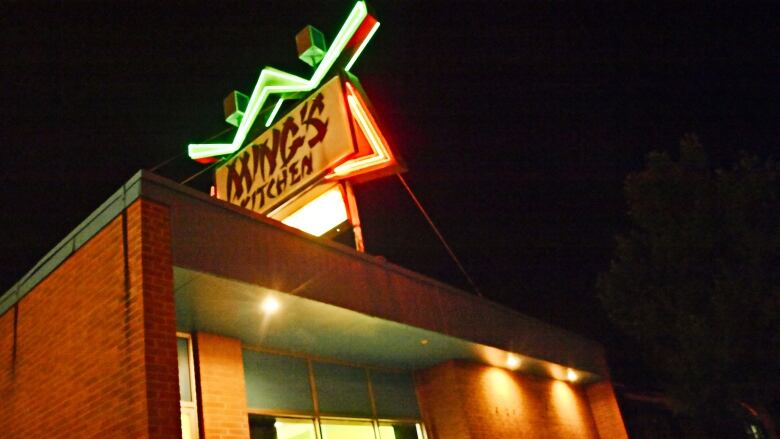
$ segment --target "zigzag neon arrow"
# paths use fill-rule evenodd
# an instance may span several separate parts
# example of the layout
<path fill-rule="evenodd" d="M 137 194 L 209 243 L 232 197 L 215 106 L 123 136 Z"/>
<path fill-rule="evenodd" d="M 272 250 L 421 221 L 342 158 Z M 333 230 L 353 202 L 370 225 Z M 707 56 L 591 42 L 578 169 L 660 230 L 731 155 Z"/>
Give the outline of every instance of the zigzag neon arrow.
<path fill-rule="evenodd" d="M 269 67 L 263 69 L 249 100 L 245 111 L 232 142 L 228 144 L 188 144 L 188 153 L 191 159 L 200 159 L 229 154 L 239 150 L 245 141 L 249 131 L 264 105 L 271 94 L 276 94 L 311 91 L 318 86 L 344 50 L 347 44 L 359 28 L 368 14 L 366 5 L 364 1 L 358 1 L 353 8 L 344 24 L 310 79 L 306 79 Z M 359 49 L 354 54 L 347 64 L 348 68 L 352 66 L 378 25 L 378 22 L 370 33 L 363 40 Z M 274 113 L 267 122 L 268 126 L 273 119 Z"/>
<path fill-rule="evenodd" d="M 366 104 L 351 84 L 346 82 L 346 96 L 350 111 L 367 140 L 372 151 L 372 153 L 362 157 L 352 159 L 336 167 L 325 179 L 343 178 L 356 175 L 392 163 L 395 159 L 384 137 L 370 112 L 366 109 Z"/>

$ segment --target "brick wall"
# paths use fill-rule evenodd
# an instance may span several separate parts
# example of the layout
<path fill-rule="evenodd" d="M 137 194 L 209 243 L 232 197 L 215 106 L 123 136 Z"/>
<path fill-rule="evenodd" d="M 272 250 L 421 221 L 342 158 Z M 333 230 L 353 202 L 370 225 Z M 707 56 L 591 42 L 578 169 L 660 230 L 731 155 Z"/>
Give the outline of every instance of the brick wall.
<path fill-rule="evenodd" d="M 591 413 L 585 391 L 581 387 L 565 382 L 522 375 L 499 368 L 463 361 L 450 361 L 416 374 L 416 384 L 424 421 L 432 439 L 526 438 L 599 438 L 597 428 Z"/>
<path fill-rule="evenodd" d="M 241 341 L 235 339 L 199 332 L 194 335 L 195 358 L 198 387 L 200 431 L 205 439 L 249 439 L 249 432 Z"/>
<path fill-rule="evenodd" d="M 12 308 L 0 317 L 0 438 L 66 437 L 159 438 L 180 437 L 176 347 L 168 214 L 166 208 L 140 199 L 105 227 L 67 259 Z"/>
<path fill-rule="evenodd" d="M 611 382 L 607 380 L 587 385 L 586 392 L 592 413 L 596 423 L 599 434 L 602 438 L 619 439 L 628 439 L 628 437 Z"/>
<path fill-rule="evenodd" d="M 469 425 L 464 415 L 469 406 L 462 394 L 463 389 L 458 388 L 459 375 L 453 362 L 446 362 L 423 372 L 415 373 L 416 390 L 422 418 L 431 439 L 448 438 L 472 438 Z"/>

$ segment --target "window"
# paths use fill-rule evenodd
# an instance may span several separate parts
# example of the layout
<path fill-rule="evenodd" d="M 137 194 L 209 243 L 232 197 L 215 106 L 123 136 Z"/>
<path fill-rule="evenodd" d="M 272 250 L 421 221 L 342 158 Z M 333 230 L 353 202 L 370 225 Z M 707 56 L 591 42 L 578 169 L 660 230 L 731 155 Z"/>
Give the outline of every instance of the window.
<path fill-rule="evenodd" d="M 369 391 L 368 378 L 365 369 L 337 364 L 312 362 L 314 383 L 316 387 L 319 411 L 323 416 L 347 418 L 372 418 L 372 406 Z"/>
<path fill-rule="evenodd" d="M 190 336 L 186 334 L 177 333 L 178 366 L 180 397 L 181 419 L 182 439 L 197 439 L 199 436 L 198 431 L 197 410 L 196 406 L 194 373 L 191 340 Z"/>
<path fill-rule="evenodd" d="M 356 419 L 272 416 L 252 414 L 249 416 L 250 434 L 250 439 L 393 439 L 425 439 L 421 424 L 412 422 L 392 421 L 381 421 L 377 422 L 370 419 Z M 316 432 L 318 428 L 320 432 L 318 437 Z"/>
<path fill-rule="evenodd" d="M 250 439 L 316 439 L 315 426 L 314 420 L 310 418 L 291 418 L 256 415 L 250 415 Z"/>
<path fill-rule="evenodd" d="M 417 423 L 403 422 L 379 422 L 379 439 L 421 439 L 425 437 L 421 424 Z"/>
<path fill-rule="evenodd" d="M 371 420 L 349 420 L 327 419 L 322 419 L 321 422 L 322 439 L 375 439 L 374 427 Z"/>
<path fill-rule="evenodd" d="M 407 371 L 385 371 L 341 363 L 318 361 L 305 357 L 243 349 L 243 359 L 251 439 L 426 439 L 424 429 L 418 420 L 420 416 L 412 375 Z"/>
<path fill-rule="evenodd" d="M 259 408 L 267 411 L 304 414 L 313 413 L 313 402 L 309 377 L 309 366 L 305 359 L 286 356 L 282 356 L 247 350 L 243 350 L 243 357 L 244 370 L 247 398 L 247 406 L 253 408 Z"/>

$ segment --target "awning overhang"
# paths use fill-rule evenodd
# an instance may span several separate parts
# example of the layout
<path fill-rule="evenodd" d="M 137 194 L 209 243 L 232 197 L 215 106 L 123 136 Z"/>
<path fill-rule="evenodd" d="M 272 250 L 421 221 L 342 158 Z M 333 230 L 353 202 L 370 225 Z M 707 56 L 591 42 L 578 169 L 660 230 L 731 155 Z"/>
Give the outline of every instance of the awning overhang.
<path fill-rule="evenodd" d="M 334 359 L 354 364 L 394 369 L 414 370 L 426 368 L 451 359 L 465 359 L 507 368 L 509 356 L 514 356 L 518 364 L 511 368 L 536 375 L 566 379 L 567 369 L 555 364 L 432 331 L 367 315 L 347 309 L 268 288 L 227 279 L 174 266 L 177 330 L 185 332 L 203 331 L 240 339 L 244 344 L 265 350 L 325 359 Z M 280 305 L 273 314 L 263 310 L 262 304 L 270 297 Z M 578 381 L 592 381 L 600 378 L 595 374 L 577 369 Z"/>
<path fill-rule="evenodd" d="M 149 173 L 141 172 L 140 177 L 140 197 L 169 206 L 178 323 L 180 330 L 211 331 L 236 337 L 248 344 L 338 358 L 359 363 L 413 369 L 455 358 L 473 359 L 496 365 L 505 365 L 508 353 L 518 354 L 530 371 L 561 379 L 571 367 L 582 379 L 597 380 L 608 376 L 603 349 L 599 344 L 477 296 L 459 290 L 386 261 L 331 241 L 317 238 Z M 277 294 L 283 309 L 265 324 L 258 309 L 260 299 L 266 294 Z"/>

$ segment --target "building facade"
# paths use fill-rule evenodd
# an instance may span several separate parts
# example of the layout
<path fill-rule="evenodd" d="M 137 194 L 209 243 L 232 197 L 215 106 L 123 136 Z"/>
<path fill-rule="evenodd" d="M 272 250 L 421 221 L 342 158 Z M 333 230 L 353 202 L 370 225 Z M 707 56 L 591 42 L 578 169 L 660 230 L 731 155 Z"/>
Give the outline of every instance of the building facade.
<path fill-rule="evenodd" d="M 430 438 L 627 438 L 601 345 L 353 249 L 309 235 L 146 172 L 139 172 L 40 261 L 29 273 L 0 298 L 0 437 L 257 438 Z"/>

